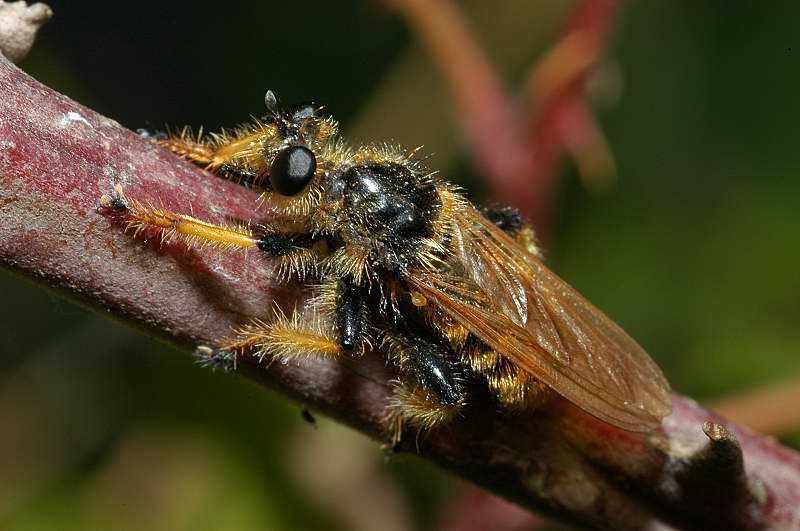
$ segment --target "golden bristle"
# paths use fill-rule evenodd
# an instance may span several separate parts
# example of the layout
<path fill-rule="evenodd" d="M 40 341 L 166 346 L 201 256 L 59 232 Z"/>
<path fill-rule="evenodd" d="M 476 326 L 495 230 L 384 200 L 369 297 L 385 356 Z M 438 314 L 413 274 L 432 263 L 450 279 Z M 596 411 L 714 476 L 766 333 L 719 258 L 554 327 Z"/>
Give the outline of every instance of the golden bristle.
<path fill-rule="evenodd" d="M 430 430 L 444 423 L 451 421 L 459 412 L 463 408 L 463 404 L 447 405 L 434 399 L 422 390 L 408 387 L 397 383 L 394 387 L 394 391 L 389 401 L 389 416 L 400 420 L 404 424 L 425 431 Z"/>
<path fill-rule="evenodd" d="M 341 349 L 331 330 L 316 319 L 308 321 L 295 310 L 291 318 L 287 318 L 280 310 L 276 310 L 273 322 L 267 323 L 257 320 L 239 330 L 237 341 L 223 348 L 237 348 L 241 351 L 250 351 L 262 361 L 301 362 L 321 357 L 334 358 L 341 354 Z"/>
<path fill-rule="evenodd" d="M 200 248 L 229 249 L 246 249 L 256 247 L 257 241 L 252 232 L 247 226 L 239 225 L 221 225 L 205 222 L 191 216 L 176 213 L 165 209 L 143 204 L 138 201 L 134 200 L 127 203 L 125 230 L 130 231 L 136 236 L 149 227 L 160 229 L 162 243 L 178 238 L 189 246 Z"/>

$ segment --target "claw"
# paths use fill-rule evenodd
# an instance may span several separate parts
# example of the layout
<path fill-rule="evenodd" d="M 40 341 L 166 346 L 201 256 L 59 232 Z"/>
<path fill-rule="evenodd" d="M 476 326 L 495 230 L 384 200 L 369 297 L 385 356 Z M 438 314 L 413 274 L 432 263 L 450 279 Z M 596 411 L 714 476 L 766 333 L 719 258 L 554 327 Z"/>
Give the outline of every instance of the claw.
<path fill-rule="evenodd" d="M 224 350 L 212 348 L 204 345 L 199 345 L 193 353 L 197 364 L 204 368 L 209 368 L 213 370 L 219 369 L 228 372 L 236 371 L 237 367 L 237 357 L 235 353 Z"/>

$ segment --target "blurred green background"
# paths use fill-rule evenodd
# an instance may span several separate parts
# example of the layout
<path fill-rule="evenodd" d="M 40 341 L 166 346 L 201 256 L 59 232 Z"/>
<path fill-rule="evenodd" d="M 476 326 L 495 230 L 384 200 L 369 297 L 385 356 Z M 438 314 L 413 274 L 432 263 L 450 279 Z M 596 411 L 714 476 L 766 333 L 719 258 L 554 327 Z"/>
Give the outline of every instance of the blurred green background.
<path fill-rule="evenodd" d="M 548 264 L 635 336 L 661 365 L 676 390 L 703 401 L 800 377 L 800 244 L 800 150 L 796 148 L 800 130 L 800 2 L 653 0 L 626 4 L 603 67 L 612 79 L 595 109 L 619 167 L 616 185 L 604 194 L 586 192 L 569 161 L 564 166 L 553 237 L 547 248 Z M 230 375 L 200 369 L 185 355 L 120 323 L 78 307 L 10 273 L 0 271 L 0 525 L 0 530 L 71 529 L 376 529 L 439 529 L 462 486 L 432 468 L 409 457 L 385 459 L 376 444 L 320 418 L 316 428 L 302 420 L 300 406 Z M 433 151 L 432 165 L 483 199 L 480 176 L 473 167 L 444 84 L 410 29 L 377 1 L 326 2 L 50 2 L 55 14 L 22 67 L 39 80 L 131 128 L 187 124 L 217 129 L 261 113 L 264 90 L 271 88 L 286 101 L 313 99 L 327 104 L 353 140 L 393 140 Z M 516 87 L 558 32 L 572 2 L 512 0 L 491 3 L 474 0 L 460 4 L 510 87 Z M 799 433 L 786 433 L 782 440 L 798 447 Z"/>

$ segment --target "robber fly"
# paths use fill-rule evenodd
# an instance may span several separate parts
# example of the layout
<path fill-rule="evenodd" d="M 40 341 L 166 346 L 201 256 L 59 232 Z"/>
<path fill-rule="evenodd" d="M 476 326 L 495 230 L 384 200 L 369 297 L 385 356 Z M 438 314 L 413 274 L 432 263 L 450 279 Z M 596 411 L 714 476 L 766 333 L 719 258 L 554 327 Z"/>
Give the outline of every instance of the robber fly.
<path fill-rule="evenodd" d="M 376 347 L 385 352 L 398 375 L 389 408 L 395 439 L 406 425 L 425 430 L 444 424 L 463 409 L 476 386 L 484 386 L 506 410 L 529 410 L 557 393 L 596 417 L 627 431 L 653 430 L 671 410 L 669 387 L 657 365 L 633 339 L 544 265 L 529 226 L 510 208 L 478 210 L 455 187 L 426 169 L 415 153 L 383 144 L 350 148 L 337 134 L 337 122 L 313 102 L 282 108 L 271 92 L 266 93 L 267 115 L 232 131 L 204 136 L 185 131 L 156 140 L 160 145 L 214 173 L 262 191 L 261 199 L 279 214 L 268 226 L 232 226 L 215 224 L 125 198 L 120 187 L 100 202 L 124 215 L 129 229 L 161 228 L 165 238 L 179 237 L 189 244 L 258 250 L 276 262 L 284 279 L 311 279 L 317 286 L 304 311 L 288 315 L 278 310 L 271 321 L 254 321 L 208 352 L 212 359 L 229 359 L 248 354 L 267 360 L 291 361 L 310 356 L 334 357 L 357 354 Z"/>

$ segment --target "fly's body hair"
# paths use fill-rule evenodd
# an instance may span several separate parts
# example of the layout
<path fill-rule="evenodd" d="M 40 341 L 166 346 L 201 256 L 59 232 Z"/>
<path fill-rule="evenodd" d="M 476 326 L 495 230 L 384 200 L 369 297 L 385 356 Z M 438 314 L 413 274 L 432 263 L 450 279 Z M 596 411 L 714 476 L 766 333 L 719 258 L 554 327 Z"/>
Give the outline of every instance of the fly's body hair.
<path fill-rule="evenodd" d="M 258 206 L 271 209 L 275 220 L 266 226 L 214 224 L 125 197 L 120 186 L 100 200 L 102 206 L 126 217 L 125 227 L 136 235 L 152 230 L 159 231 L 163 242 L 178 239 L 191 246 L 258 251 L 273 260 L 279 281 L 303 281 L 312 288 L 305 305 L 288 316 L 278 307 L 269 321 L 254 320 L 211 349 L 209 364 L 251 354 L 266 363 L 292 363 L 320 357 L 329 359 L 361 355 L 380 345 L 396 375 L 393 394 L 387 406 L 387 430 L 393 441 L 399 440 L 405 426 L 420 430 L 431 430 L 459 416 L 477 389 L 483 388 L 508 412 L 528 412 L 559 393 L 589 412 L 621 428 L 642 431 L 652 429 L 669 410 L 669 388 L 657 367 L 632 339 L 545 267 L 532 229 L 515 210 L 502 207 L 479 210 L 466 200 L 461 190 L 430 171 L 416 153 L 386 143 L 351 147 L 338 134 L 338 124 L 313 102 L 281 108 L 272 92 L 266 93 L 267 114 L 240 127 L 210 135 L 185 129 L 154 142 L 218 175 L 260 191 Z"/>
<path fill-rule="evenodd" d="M 513 411 L 521 411 L 534 409 L 552 397 L 548 387 L 544 385 L 502 356 L 473 338 L 469 338 L 461 352 L 461 358 L 463 362 L 476 377 L 485 381 L 493 396 L 506 408 Z"/>

